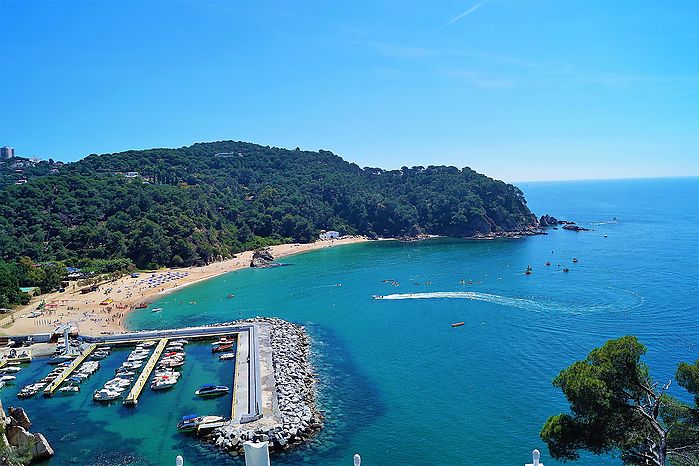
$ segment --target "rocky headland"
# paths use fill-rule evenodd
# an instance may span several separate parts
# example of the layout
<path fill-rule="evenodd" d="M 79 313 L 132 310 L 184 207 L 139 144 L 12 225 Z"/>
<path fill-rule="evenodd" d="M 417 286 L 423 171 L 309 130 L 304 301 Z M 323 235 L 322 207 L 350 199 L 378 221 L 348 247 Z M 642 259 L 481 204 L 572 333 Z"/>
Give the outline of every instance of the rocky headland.
<path fill-rule="evenodd" d="M 30 433 L 29 430 L 32 424 L 24 409 L 9 407 L 7 414 L 3 409 L 1 399 L 0 402 L 0 444 L 0 466 L 18 466 L 28 464 L 33 461 L 43 460 L 52 456 L 54 451 L 42 433 Z"/>

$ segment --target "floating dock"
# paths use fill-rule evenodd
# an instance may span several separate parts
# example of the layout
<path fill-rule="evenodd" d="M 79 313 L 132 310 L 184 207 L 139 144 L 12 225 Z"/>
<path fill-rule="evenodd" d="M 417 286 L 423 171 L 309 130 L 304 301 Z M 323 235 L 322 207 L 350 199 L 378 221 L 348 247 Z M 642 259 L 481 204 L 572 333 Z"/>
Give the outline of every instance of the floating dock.
<path fill-rule="evenodd" d="M 153 353 L 127 396 L 122 403 L 125 405 L 136 405 L 138 402 L 138 398 L 140 395 L 159 359 L 168 342 L 168 338 L 161 338 Z"/>
<path fill-rule="evenodd" d="M 97 347 L 98 345 L 93 343 L 89 345 L 87 349 L 83 353 L 76 357 L 66 369 L 44 389 L 44 395 L 51 396 L 56 389 L 82 364 Z"/>

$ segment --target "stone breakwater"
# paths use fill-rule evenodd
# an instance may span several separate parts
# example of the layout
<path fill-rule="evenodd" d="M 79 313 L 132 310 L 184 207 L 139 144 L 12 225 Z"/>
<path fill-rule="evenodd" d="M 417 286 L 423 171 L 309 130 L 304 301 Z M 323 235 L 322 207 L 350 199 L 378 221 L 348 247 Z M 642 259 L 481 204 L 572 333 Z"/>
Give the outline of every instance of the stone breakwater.
<path fill-rule="evenodd" d="M 302 443 L 312 437 L 323 426 L 323 417 L 316 407 L 316 382 L 315 373 L 310 361 L 310 338 L 303 327 L 280 319 L 272 318 L 258 318 L 242 321 L 269 325 L 269 333 L 274 381 L 272 410 L 257 421 L 241 424 L 233 420 L 226 425 L 215 430 L 207 438 L 218 446 L 230 452 L 241 452 L 244 441 L 268 441 L 271 449 L 281 450 Z"/>

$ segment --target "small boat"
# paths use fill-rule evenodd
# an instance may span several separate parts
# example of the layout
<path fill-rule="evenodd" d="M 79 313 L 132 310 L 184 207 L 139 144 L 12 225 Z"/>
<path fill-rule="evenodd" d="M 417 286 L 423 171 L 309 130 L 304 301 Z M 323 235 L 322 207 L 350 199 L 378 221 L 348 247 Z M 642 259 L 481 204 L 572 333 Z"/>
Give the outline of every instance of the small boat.
<path fill-rule="evenodd" d="M 232 344 L 222 344 L 224 345 L 217 346 L 211 349 L 213 353 L 220 352 L 224 352 L 229 350 L 233 348 L 234 345 Z"/>
<path fill-rule="evenodd" d="M 118 391 L 114 390 L 106 389 L 100 389 L 102 390 L 95 391 L 93 395 L 93 400 L 98 401 L 112 401 L 120 397 L 122 393 Z"/>
<path fill-rule="evenodd" d="M 144 364 L 140 361 L 127 361 L 122 364 L 122 368 L 123 367 L 127 369 L 138 369 Z"/>
<path fill-rule="evenodd" d="M 219 345 L 231 344 L 236 342 L 234 338 L 222 337 L 220 339 L 215 342 L 210 343 L 214 346 Z"/>
<path fill-rule="evenodd" d="M 2 367 L 1 373 L 16 373 L 22 370 L 20 369 L 22 368 L 15 366 L 7 366 L 3 368 Z"/>
<path fill-rule="evenodd" d="M 127 362 L 135 362 L 142 361 L 148 358 L 150 354 L 146 353 L 136 353 L 138 354 L 134 354 L 130 355 L 127 359 Z"/>
<path fill-rule="evenodd" d="M 132 381 L 118 377 L 113 379 L 112 379 L 105 383 L 104 388 L 107 389 L 111 389 L 117 391 L 121 388 L 125 388 L 131 385 L 131 382 Z"/>
<path fill-rule="evenodd" d="M 58 394 L 69 395 L 73 395 L 79 392 L 80 391 L 80 387 L 78 385 L 74 384 L 70 384 L 65 386 L 58 389 Z"/>
<path fill-rule="evenodd" d="M 207 385 L 203 385 L 201 388 L 195 391 L 195 395 L 202 397 L 212 397 L 225 395 L 229 392 L 229 388 L 226 386 Z"/>
<path fill-rule="evenodd" d="M 156 313 L 160 312 L 164 309 L 162 308 L 155 308 L 150 312 Z"/>
<path fill-rule="evenodd" d="M 148 307 L 150 303 L 140 303 L 135 306 L 135 309 L 144 309 Z"/>
<path fill-rule="evenodd" d="M 453 328 L 462 326 L 466 323 L 462 322 L 455 322 L 457 323 L 452 323 L 451 325 Z"/>
<path fill-rule="evenodd" d="M 180 367 L 184 364 L 184 360 L 172 359 L 165 359 L 160 361 L 159 366 L 159 367 L 168 368 L 173 368 Z"/>
<path fill-rule="evenodd" d="M 380 295 L 374 295 L 371 297 L 375 300 L 384 299 L 384 296 Z"/>
<path fill-rule="evenodd" d="M 563 271 L 564 273 L 568 273 L 569 271 L 569 269 L 568 268 L 564 268 Z"/>
<path fill-rule="evenodd" d="M 574 263 L 578 263 L 578 259 L 577 258 L 573 258 L 572 261 Z"/>
<path fill-rule="evenodd" d="M 187 416 L 183 416 L 181 421 L 177 425 L 178 430 L 181 432 L 188 432 L 195 431 L 199 425 L 209 423 L 218 422 L 223 420 L 223 417 L 211 415 L 207 416 L 189 415 Z"/>
<path fill-rule="evenodd" d="M 550 266 L 551 264 L 551 262 L 550 261 L 546 261 L 545 264 L 546 266 Z"/>
<path fill-rule="evenodd" d="M 78 355 L 67 354 L 66 355 L 62 355 L 54 356 L 48 362 L 48 364 L 53 365 L 57 365 L 61 364 L 65 362 L 70 362 L 74 360 L 77 356 Z"/>
<path fill-rule="evenodd" d="M 231 360 L 235 358 L 235 353 L 231 353 L 224 353 L 219 356 L 219 360 Z"/>
<path fill-rule="evenodd" d="M 180 339 L 176 340 L 173 340 L 171 343 L 173 344 L 184 345 L 188 344 L 188 340 L 184 339 Z"/>
<path fill-rule="evenodd" d="M 177 382 L 177 378 L 169 378 L 165 379 L 159 379 L 155 381 L 151 384 L 151 389 L 154 390 L 162 390 L 170 388 L 174 386 Z"/>
<path fill-rule="evenodd" d="M 16 380 L 16 376 L 12 375 L 4 375 L 0 377 L 0 383 L 3 383 L 4 385 L 8 385 L 12 383 Z"/>
<path fill-rule="evenodd" d="M 107 357 L 111 353 L 108 351 L 102 350 L 98 350 L 93 353 L 92 352 L 92 357 L 98 359 L 103 359 Z"/>
<path fill-rule="evenodd" d="M 30 398 L 34 396 L 38 391 L 38 389 L 35 389 L 23 388 L 17 395 L 18 398 Z"/>

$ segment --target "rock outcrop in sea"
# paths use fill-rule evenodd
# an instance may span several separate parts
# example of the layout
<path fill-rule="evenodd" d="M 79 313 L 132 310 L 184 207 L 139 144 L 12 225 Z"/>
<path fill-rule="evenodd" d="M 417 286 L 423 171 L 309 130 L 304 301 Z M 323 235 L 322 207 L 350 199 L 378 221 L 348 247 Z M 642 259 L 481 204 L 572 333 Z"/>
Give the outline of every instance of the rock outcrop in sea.
<path fill-rule="evenodd" d="M 274 257 L 269 249 L 258 249 L 254 251 L 250 265 L 250 267 L 265 268 L 274 266 L 279 264 L 274 263 Z"/>
<path fill-rule="evenodd" d="M 582 227 L 578 225 L 573 222 L 568 222 L 570 223 L 565 224 L 562 228 L 566 230 L 579 232 L 580 231 L 591 231 L 590 229 Z"/>
<path fill-rule="evenodd" d="M 54 451 L 42 433 L 30 433 L 31 421 L 23 408 L 16 408 L 10 407 L 6 415 L 0 399 L 0 427 L 2 434 L 0 437 L 0 465 L 15 466 L 26 464 L 32 461 L 36 461 L 46 459 L 53 455 Z"/>
<path fill-rule="evenodd" d="M 541 217 L 539 221 L 539 225 L 541 228 L 545 228 L 551 226 L 557 226 L 559 222 L 556 218 L 547 214 L 546 214 Z"/>
<path fill-rule="evenodd" d="M 269 338 L 272 353 L 273 377 L 273 385 L 277 403 L 272 409 L 272 413 L 256 421 L 244 424 L 236 423 L 234 419 L 226 425 L 216 429 L 207 438 L 221 448 L 234 453 L 241 453 L 244 441 L 268 441 L 271 450 L 286 449 L 306 441 L 323 427 L 323 416 L 316 407 L 316 382 L 315 373 L 310 361 L 310 338 L 303 327 L 277 318 L 255 318 L 243 322 L 265 323 L 270 325 Z"/>

